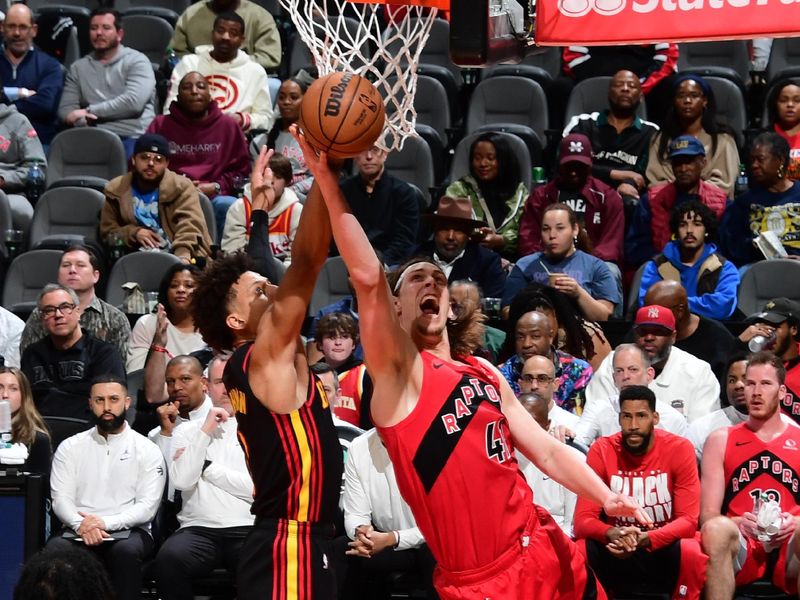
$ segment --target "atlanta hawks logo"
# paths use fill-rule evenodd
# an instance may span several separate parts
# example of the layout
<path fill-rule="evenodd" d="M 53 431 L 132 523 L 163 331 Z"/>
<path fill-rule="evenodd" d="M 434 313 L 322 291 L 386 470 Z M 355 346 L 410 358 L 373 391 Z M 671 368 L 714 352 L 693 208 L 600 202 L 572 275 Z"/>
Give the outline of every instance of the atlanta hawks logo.
<path fill-rule="evenodd" d="M 239 87 L 235 79 L 224 75 L 212 75 L 206 77 L 209 87 L 211 99 L 216 101 L 220 109 L 224 112 L 228 111 L 237 104 L 240 96 L 240 92 Z"/>
<path fill-rule="evenodd" d="M 559 12 L 565 16 L 572 17 L 581 17 L 593 11 L 601 15 L 610 16 L 614 15 L 620 12 L 625 8 L 626 0 L 559 0 L 558 5 Z"/>

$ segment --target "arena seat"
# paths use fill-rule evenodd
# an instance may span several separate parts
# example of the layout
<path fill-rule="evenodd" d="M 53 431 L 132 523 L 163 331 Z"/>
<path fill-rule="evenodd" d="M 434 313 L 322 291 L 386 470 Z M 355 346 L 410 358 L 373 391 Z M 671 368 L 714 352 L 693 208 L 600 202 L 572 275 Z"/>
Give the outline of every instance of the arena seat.
<path fill-rule="evenodd" d="M 786 297 L 800 302 L 800 262 L 792 259 L 775 259 L 773 260 L 763 260 L 752 264 L 742 277 L 738 292 L 738 307 L 746 316 L 762 310 L 765 303 L 771 299 L 781 297 Z"/>
<path fill-rule="evenodd" d="M 346 266 L 341 256 L 327 258 L 325 263 L 316 282 L 309 305 L 308 314 L 314 316 L 324 307 L 351 294 L 348 282 L 348 274 Z"/>
<path fill-rule="evenodd" d="M 38 296 L 44 286 L 55 281 L 57 277 L 58 267 L 62 252 L 58 250 L 42 249 L 26 252 L 16 257 L 11 263 L 6 274 L 2 300 L 2 306 L 20 316 L 25 315 L 25 319 L 35 307 Z"/>
<path fill-rule="evenodd" d="M 530 127 L 543 141 L 548 125 L 547 99 L 541 86 L 533 80 L 515 76 L 500 76 L 481 81 L 475 89 L 470 100 L 466 124 L 466 133 L 472 133 L 479 128 L 499 123 L 511 123 Z"/>
<path fill-rule="evenodd" d="M 679 44 L 679 56 L 677 65 L 679 73 L 694 73 L 704 77 L 720 77 L 733 82 L 743 90 L 749 78 L 750 62 L 749 52 L 746 40 L 731 40 L 727 41 L 718 41 L 683 43 Z"/>
<path fill-rule="evenodd" d="M 486 79 L 501 76 L 517 76 L 531 79 L 538 83 L 545 89 L 559 74 L 561 70 L 561 55 L 562 49 L 558 47 L 549 47 L 540 52 L 525 56 L 518 64 L 496 64 L 481 70 L 481 78 Z"/>
<path fill-rule="evenodd" d="M 154 71 L 158 70 L 164 60 L 165 54 L 173 35 L 173 27 L 164 19 L 158 16 L 143 14 L 133 14 L 127 13 L 123 18 L 122 23 L 125 34 L 124 39 L 127 46 L 145 54 L 150 61 Z"/>
<path fill-rule="evenodd" d="M 566 108 L 564 126 L 568 125 L 572 117 L 585 113 L 599 112 L 609 108 L 608 99 L 608 90 L 611 76 L 599 76 L 586 79 L 576 84 L 571 93 Z M 642 119 L 647 119 L 646 106 L 643 98 L 637 109 L 637 115 Z M 555 127 L 556 123 L 551 125 Z"/>
<path fill-rule="evenodd" d="M 422 194 L 426 205 L 431 205 L 431 191 L 435 184 L 434 166 L 430 148 L 425 140 L 420 137 L 410 137 L 405 139 L 402 150 L 394 150 L 388 154 L 385 164 L 385 169 L 393 175 L 406 182 L 412 184 L 418 188 Z"/>
<path fill-rule="evenodd" d="M 34 248 L 46 239 L 51 241 L 77 235 L 82 236 L 85 241 L 99 243 L 98 228 L 99 216 L 105 201 L 103 194 L 93 189 L 82 187 L 59 187 L 45 192 L 36 204 L 29 232 L 29 247 Z"/>
<path fill-rule="evenodd" d="M 716 102 L 718 119 L 732 129 L 738 148 L 744 148 L 745 134 L 748 122 L 745 98 L 741 88 L 729 79 L 708 75 L 705 79 L 713 91 Z"/>
<path fill-rule="evenodd" d="M 68 186 L 89 187 L 102 191 L 108 181 L 127 172 L 127 161 L 124 147 L 118 136 L 104 129 L 93 127 L 84 127 L 64 130 L 57 134 L 51 143 L 48 154 L 48 166 L 46 174 L 46 188 Z"/>
<path fill-rule="evenodd" d="M 8 230 L 13 229 L 12 224 L 12 215 L 8 198 L 4 192 L 0 189 L 0 232 L 4 232 Z M 7 250 L 4 243 L 0 248 L 0 252 L 3 256 L 7 256 Z"/>
<path fill-rule="evenodd" d="M 504 136 L 510 145 L 513 153 L 518 158 L 519 170 L 519 176 L 529 191 L 531 188 L 532 179 L 531 166 L 531 158 L 528 148 L 523 140 L 517 136 L 510 133 L 498 132 L 498 135 Z M 474 141 L 481 133 L 475 132 L 463 138 L 456 147 L 448 179 L 452 182 L 469 173 L 469 153 L 470 147 Z"/>
<path fill-rule="evenodd" d="M 218 244 L 219 242 L 215 215 L 211 200 L 203 193 L 198 191 L 198 196 L 200 204 L 213 244 Z"/>
<path fill-rule="evenodd" d="M 773 40 L 770 56 L 767 68 L 767 79 L 770 84 L 782 78 L 791 77 L 800 77 L 800 37 L 793 37 L 791 38 L 777 38 Z"/>
<path fill-rule="evenodd" d="M 174 264 L 182 262 L 179 258 L 172 254 L 158 251 L 136 251 L 121 257 L 113 266 L 108 279 L 105 301 L 113 306 L 120 307 L 124 301 L 125 295 L 122 285 L 128 282 L 137 282 L 143 292 L 157 292 L 161 280 L 165 272 Z"/>

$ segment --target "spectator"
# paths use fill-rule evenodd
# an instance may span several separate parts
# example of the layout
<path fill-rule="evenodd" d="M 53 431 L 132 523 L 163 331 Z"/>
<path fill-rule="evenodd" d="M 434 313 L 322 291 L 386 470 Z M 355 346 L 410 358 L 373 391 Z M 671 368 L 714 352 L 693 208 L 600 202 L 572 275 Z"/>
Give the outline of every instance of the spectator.
<path fill-rule="evenodd" d="M 320 309 L 313 319 L 306 335 L 306 351 L 310 364 L 313 364 L 322 358 L 322 356 L 316 345 L 317 332 L 316 332 L 319 321 L 327 314 L 338 313 L 346 314 L 352 317 L 357 326 L 359 321 L 357 300 L 348 279 L 348 284 L 351 289 L 351 294 Z M 357 343 L 354 352 L 354 357 L 363 361 L 363 349 L 359 343 Z"/>
<path fill-rule="evenodd" d="M 707 363 L 675 347 L 675 318 L 669 309 L 659 305 L 643 306 L 637 311 L 634 323 L 634 342 L 647 356 L 654 370 L 653 389 L 658 399 L 671 406 L 686 417 L 689 423 L 719 407 L 719 383 Z M 613 356 L 606 358 L 595 373 L 586 389 L 586 401 L 588 405 L 595 401 L 603 401 L 616 393 L 613 377 Z"/>
<path fill-rule="evenodd" d="M 468 197 L 472 204 L 474 218 L 486 221 L 489 225 L 481 230 L 480 243 L 510 259 L 518 256 L 518 235 L 522 213 L 528 191 L 520 176 L 520 165 L 508 142 L 502 135 L 490 132 L 479 135 L 470 146 L 469 157 L 469 172 L 448 186 L 445 193 L 450 197 Z"/>
<path fill-rule="evenodd" d="M 574 514 L 577 498 L 576 494 L 546 475 L 520 452 L 516 450 L 516 456 L 520 469 L 532 491 L 536 504 L 545 508 L 568 537 L 573 538 L 573 524 Z M 551 427 L 558 425 L 550 417 L 554 406 L 552 400 L 548 400 L 537 391 L 520 394 L 519 400 L 523 407 L 533 418 L 536 423 L 546 431 L 551 431 Z M 573 455 L 580 460 L 585 460 L 585 454 L 576 448 L 571 448 Z"/>
<path fill-rule="evenodd" d="M 579 422 L 574 428 L 571 436 L 578 442 L 589 447 L 599 436 L 610 436 L 621 431 L 619 416 L 620 412 L 619 393 L 628 386 L 650 386 L 655 375 L 649 358 L 641 348 L 634 344 L 620 344 L 611 356 L 614 391 L 606 398 L 593 398 L 586 403 Z M 657 398 L 655 407 L 660 417 L 656 427 L 685 438 L 688 429 L 686 419 L 670 405 Z"/>
<path fill-rule="evenodd" d="M 718 223 L 727 207 L 727 200 L 725 192 L 713 184 L 704 182 L 700 177 L 706 163 L 704 146 L 695 137 L 682 135 L 674 139 L 670 144 L 669 158 L 676 178 L 674 182 L 658 184 L 654 186 L 640 198 L 625 240 L 625 256 L 627 263 L 637 267 L 662 251 L 671 238 L 670 219 L 674 208 L 689 201 L 697 201 L 706 206 L 715 214 Z"/>
<path fill-rule="evenodd" d="M 624 227 L 624 217 L 622 200 L 616 190 L 591 175 L 592 159 L 592 148 L 588 138 L 581 134 L 570 134 L 562 139 L 559 146 L 559 169 L 556 178 L 544 185 L 536 188 L 526 201 L 519 228 L 519 249 L 521 257 L 545 250 L 547 242 L 541 234 L 544 211 L 555 203 L 565 204 L 572 209 L 581 228 L 587 234 L 592 246 L 594 256 L 614 265 L 612 269 L 616 279 L 622 281 L 617 264 L 622 258 Z"/>
<path fill-rule="evenodd" d="M 373 429 L 351 441 L 345 465 L 342 501 L 346 534 L 352 540 L 349 544 L 348 574 L 344 597 L 353 599 L 388 600 L 392 595 L 393 573 L 413 573 L 425 591 L 425 598 L 438 599 L 432 583 L 435 562 L 408 506 L 400 495 L 392 463 L 376 430 Z"/>
<path fill-rule="evenodd" d="M 790 79 L 774 87 L 768 100 L 770 123 L 774 132 L 785 138 L 790 148 L 790 159 L 786 169 L 787 177 L 792 180 L 800 180 L 800 80 Z"/>
<path fill-rule="evenodd" d="M 534 356 L 545 356 L 554 364 L 556 386 L 553 395 L 556 404 L 567 411 L 578 414 L 583 407 L 583 392 L 592 376 L 592 369 L 586 361 L 574 357 L 554 347 L 553 343 L 555 334 L 549 317 L 542 312 L 532 311 L 521 315 L 515 322 L 509 321 L 509 335 L 506 342 L 506 349 L 513 344 L 514 354 L 500 366 L 500 371 L 509 383 L 516 394 L 530 389 L 522 389 L 521 377 L 525 362 Z"/>
<path fill-rule="evenodd" d="M 524 257 L 517 262 L 507 280 L 502 303 L 506 307 L 520 289 L 532 281 L 541 284 L 548 284 L 569 297 L 575 302 L 582 316 L 591 321 L 604 321 L 610 318 L 615 308 L 622 300 L 620 288 L 606 263 L 588 253 L 590 246 L 586 232 L 580 225 L 572 208 L 564 203 L 556 203 L 545 208 L 542 215 L 541 234 L 544 250 Z"/>
<path fill-rule="evenodd" d="M 90 16 L 90 39 L 93 52 L 74 62 L 69 69 L 58 110 L 58 116 L 68 127 L 94 125 L 118 135 L 124 144 L 127 156 L 131 156 L 137 138 L 142 135 L 154 116 L 155 96 L 155 78 L 150 60 L 142 53 L 121 45 L 123 34 L 120 12 L 107 8 L 95 8 Z"/>
<path fill-rule="evenodd" d="M 602 112 L 584 113 L 573 117 L 563 132 L 564 137 L 570 134 L 584 134 L 589 140 L 593 151 L 591 170 L 592 176 L 615 188 L 622 198 L 638 198 L 646 188 L 645 176 L 650 141 L 658 129 L 656 125 L 637 116 L 637 111 L 642 99 L 642 87 L 637 75 L 630 70 L 620 70 L 614 74 L 609 84 L 608 98 L 609 108 Z"/>
<path fill-rule="evenodd" d="M 599 323 L 585 320 L 580 314 L 576 304 L 566 295 L 549 286 L 536 283 L 530 283 L 515 295 L 509 306 L 500 311 L 510 322 L 514 322 L 524 313 L 534 310 L 546 314 L 551 321 L 551 329 L 557 333 L 555 341 L 557 348 L 586 361 L 595 369 L 612 349 Z"/>
<path fill-rule="evenodd" d="M 66 439 L 56 450 L 50 479 L 53 511 L 65 527 L 48 541 L 47 549 L 62 549 L 77 542 L 76 537 L 104 563 L 109 575 L 117 600 L 139 600 L 142 587 L 141 565 L 153 554 L 154 544 L 149 525 L 155 516 L 163 493 L 165 479 L 164 462 L 157 448 L 126 424 L 125 414 L 131 403 L 123 378 L 105 374 L 96 379 L 87 395 L 96 427 Z M 112 537 L 114 543 L 102 543 Z"/>
<path fill-rule="evenodd" d="M 133 329 L 126 364 L 127 371 L 132 372 L 143 368 L 149 354 L 155 353 L 171 357 L 194 352 L 206 347 L 195 327 L 189 311 L 198 270 L 194 265 L 176 264 L 166 271 L 159 284 L 158 295 L 159 308 L 155 314 L 144 315 L 138 319 Z"/>
<path fill-rule="evenodd" d="M 654 283 L 648 290 L 643 302 L 644 306 L 657 305 L 669 308 L 675 317 L 676 325 L 676 337 L 674 346 L 708 363 L 716 378 L 721 381 L 724 376 L 725 366 L 731 353 L 744 347 L 723 324 L 715 320 L 693 313 L 691 309 L 686 291 L 678 281 L 664 280 Z"/>
<path fill-rule="evenodd" d="M 290 126 L 298 122 L 300 113 L 300 107 L 304 95 L 308 87 L 316 78 L 316 71 L 313 67 L 307 70 L 302 69 L 288 79 L 283 81 L 278 91 L 277 104 L 279 115 L 269 133 L 256 136 L 251 144 L 251 156 L 255 158 L 264 144 L 291 160 L 292 170 L 291 189 L 296 193 L 301 202 L 304 202 L 313 182 L 313 177 L 307 166 L 301 149 L 296 140 L 289 130 Z"/>
<path fill-rule="evenodd" d="M 355 156 L 354 162 L 358 172 L 341 183 L 341 190 L 354 215 L 366 233 L 373 247 L 382 253 L 384 262 L 388 265 L 397 265 L 409 256 L 415 245 L 419 223 L 420 201 L 418 193 L 412 186 L 396 177 L 385 169 L 385 162 L 389 154 L 376 146 Z"/>
<path fill-rule="evenodd" d="M 209 84 L 205 77 L 197 71 L 190 71 L 179 80 L 176 100 L 168 106 L 169 114 L 158 115 L 148 127 L 147 132 L 161 135 L 170 141 L 170 165 L 173 171 L 190 179 L 197 189 L 211 199 L 216 219 L 219 239 L 221 239 L 228 209 L 234 202 L 238 179 L 243 180 L 249 175 L 250 161 L 245 137 L 234 121 L 222 113 L 217 102 L 210 99 Z"/>
<path fill-rule="evenodd" d="M 23 3 L 16 3 L 9 7 L 2 26 L 4 43 L 4 50 L 0 57 L 0 79 L 3 83 L 6 97 L 13 102 L 19 112 L 30 120 L 43 146 L 49 145 L 56 132 L 57 124 L 56 116 L 60 98 L 64 87 L 64 76 L 59 62 L 35 46 L 33 42 L 38 32 L 31 9 Z"/>
<path fill-rule="evenodd" d="M 165 380 L 168 393 L 167 402 L 159 406 L 157 410 L 160 425 L 148 433 L 148 438 L 158 446 L 166 460 L 172 461 L 174 454 L 172 450 L 172 437 L 178 427 L 187 422 L 203 422 L 212 406 L 212 402 L 207 393 L 207 382 L 200 362 L 192 356 L 182 355 L 171 359 L 166 367 Z"/>
<path fill-rule="evenodd" d="M 126 356 L 131 332 L 130 324 L 125 314 L 120 310 L 97 297 L 95 288 L 100 278 L 100 262 L 94 252 L 85 246 L 75 245 L 65 250 L 60 259 L 57 283 L 75 292 L 79 300 L 80 318 L 79 322 L 83 331 L 114 346 L 121 357 Z M 34 309 L 27 321 L 21 337 L 20 351 L 24 351 L 27 347 L 43 338 L 47 335 L 44 324 L 38 309 Z"/>
<path fill-rule="evenodd" d="M 422 218 L 428 218 L 433 230 L 433 239 L 422 244 L 414 253 L 430 257 L 444 270 L 449 282 L 468 279 L 477 283 L 487 297 L 502 297 L 506 276 L 501 263 L 500 255 L 477 242 L 474 238 L 475 232 L 486 225 L 485 221 L 473 219 L 471 204 L 468 198 L 452 198 L 444 195 L 439 201 L 436 211 Z"/>
<path fill-rule="evenodd" d="M 648 387 L 635 385 L 622 390 L 619 396 L 621 433 L 601 438 L 588 450 L 587 463 L 611 488 L 632 493 L 653 521 L 652 528 L 643 529 L 627 520 L 608 518 L 603 514 L 601 506 L 587 499 L 579 498 L 575 513 L 575 536 L 584 539 L 588 561 L 608 593 L 617 595 L 621 587 L 649 584 L 674 597 L 699 600 L 705 579 L 706 558 L 695 538 L 700 508 L 700 484 L 692 446 L 685 438 L 654 429 L 659 420 L 655 394 Z"/>
<path fill-rule="evenodd" d="M 797 546 L 794 542 L 798 505 L 790 483 L 800 478 L 796 457 L 800 431 L 782 420 L 779 405 L 786 393 L 784 385 L 785 371 L 780 359 L 769 353 L 760 352 L 749 357 L 746 371 L 745 398 L 748 411 L 748 420 L 735 426 L 716 430 L 708 438 L 703 450 L 701 488 L 701 503 L 702 545 L 709 558 L 706 589 L 706 598 L 733 598 L 736 585 L 744 585 L 767 575 L 777 587 L 789 594 L 797 594 L 797 582 L 792 575 L 792 566 L 798 559 Z M 759 506 L 767 500 L 777 502 L 780 512 L 780 521 L 776 533 L 768 534 L 758 524 Z M 777 565 L 769 566 L 773 556 L 777 557 Z"/>
<path fill-rule="evenodd" d="M 723 190 L 729 197 L 733 197 L 734 184 L 739 172 L 739 158 L 735 140 L 725 127 L 717 122 L 717 110 L 713 90 L 703 78 L 697 75 L 686 74 L 675 78 L 673 90 L 673 102 L 666 114 L 662 130 L 654 136 L 651 142 L 646 175 L 649 185 L 674 181 L 675 177 L 668 162 L 668 150 L 671 140 L 681 135 L 692 135 L 704 145 L 707 161 L 701 175 L 703 180 L 714 184 Z"/>
<path fill-rule="evenodd" d="M 145 134 L 136 141 L 132 163 L 132 172 L 111 180 L 104 190 L 106 198 L 101 214 L 100 233 L 103 240 L 112 232 L 120 234 L 128 248 L 170 251 L 185 262 L 194 257 L 210 256 L 211 240 L 195 187 L 190 180 L 168 169 L 169 161 L 169 148 L 167 140 L 162 136 L 154 134 Z"/>
<path fill-rule="evenodd" d="M 12 417 L 11 444 L 21 444 L 26 448 L 27 456 L 21 465 L 16 465 L 20 471 L 44 474 L 45 480 L 49 480 L 52 455 L 52 451 L 49 432 L 35 405 L 30 384 L 24 373 L 16 367 L 0 367 L 0 398 L 9 402 Z"/>
<path fill-rule="evenodd" d="M 728 363 L 724 380 L 724 395 L 721 399 L 723 407 L 693 422 L 689 427 L 688 438 L 694 445 L 697 458 L 701 461 L 704 445 L 709 435 L 718 429 L 737 425 L 747 420 L 748 416 L 745 395 L 745 375 L 747 363 L 747 354 L 736 354 Z"/>
<path fill-rule="evenodd" d="M 31 384 L 36 407 L 42 415 L 85 419 L 89 416 L 86 401 L 89 395 L 93 378 L 102 374 L 112 374 L 124 380 L 125 374 L 122 359 L 114 346 L 82 331 L 79 321 L 81 310 L 78 296 L 74 291 L 59 284 L 48 284 L 38 296 L 37 307 L 43 321 L 46 336 L 26 348 L 22 354 L 21 367 Z"/>
<path fill-rule="evenodd" d="M 303 207 L 296 193 L 288 186 L 292 180 L 292 164 L 286 156 L 274 153 L 268 161 L 273 174 L 274 202 L 267 212 L 269 243 L 272 255 L 283 262 L 287 267 L 291 262 L 291 249 L 296 233 Z M 251 188 L 249 183 L 245 185 L 243 196 L 235 201 L 229 209 L 222 238 L 221 249 L 228 253 L 236 252 L 247 247 L 253 225 L 252 217 Z"/>
<path fill-rule="evenodd" d="M 472 280 L 455 280 L 448 285 L 452 310 L 456 319 L 462 318 L 469 314 L 477 312 L 482 314 L 489 318 L 500 316 L 484 309 L 484 298 L 480 286 Z M 484 322 L 483 327 L 484 331 L 482 340 L 472 355 L 484 357 L 493 364 L 497 364 L 499 355 L 506 338 L 506 331 L 492 326 Z M 498 298 L 492 298 L 493 303 Z"/>
<path fill-rule="evenodd" d="M 252 528 L 254 518 L 251 513 L 253 482 L 247 469 L 244 453 L 237 437 L 237 422 L 224 385 L 219 383 L 208 388 L 213 405 L 208 411 L 204 421 L 194 420 L 176 429 L 168 468 L 170 481 L 181 492 L 182 506 L 177 516 L 180 528 L 166 540 L 159 550 L 156 559 L 156 579 L 159 596 L 162 600 L 193 600 L 192 583 L 194 578 L 222 566 L 235 573 L 244 539 Z M 226 360 L 218 357 L 213 359 L 208 368 L 208 379 L 220 381 Z"/>
<path fill-rule="evenodd" d="M 249 33 L 245 42 L 245 50 L 253 60 L 267 70 L 275 70 L 281 61 L 281 42 L 274 18 L 269 12 L 257 4 L 248 0 L 208 0 L 189 7 L 180 16 L 170 45 L 180 56 L 195 51 L 198 46 L 210 44 L 212 40 L 211 34 L 214 21 L 219 14 L 230 11 L 234 11 L 241 16 L 245 24 L 244 29 Z"/>
<path fill-rule="evenodd" d="M 755 249 L 752 240 L 762 232 L 772 231 L 782 243 L 784 250 L 791 255 L 800 255 L 800 226 L 793 217 L 800 208 L 800 181 L 793 181 L 787 177 L 790 160 L 790 148 L 785 139 L 775 132 L 760 133 L 754 140 L 750 152 L 750 189 L 735 200 L 728 210 L 721 227 L 722 246 L 726 256 L 740 267 L 763 258 Z"/>
<path fill-rule="evenodd" d="M 8 101 L 1 89 L 0 91 L 0 162 L 0 187 L 7 195 L 14 228 L 27 231 L 33 216 L 33 206 L 25 195 L 28 169 L 37 162 L 44 173 L 47 168 L 44 150 L 35 130 L 26 116 L 19 113 L 16 107 Z"/>
<path fill-rule="evenodd" d="M 370 408 L 373 385 L 362 359 L 357 358 L 354 352 L 359 343 L 358 327 L 355 320 L 347 313 L 329 313 L 320 318 L 316 332 L 316 346 L 322 357 L 322 365 L 326 365 L 337 379 L 338 391 L 336 402 L 332 403 L 333 413 L 337 418 L 365 430 L 372 427 Z M 323 367 L 314 371 L 319 375 L 328 372 Z"/>
<path fill-rule="evenodd" d="M 237 13 L 230 11 L 221 13 L 214 19 L 211 36 L 211 45 L 196 46 L 193 54 L 186 54 L 172 71 L 169 95 L 164 107 L 169 110 L 179 93 L 179 85 L 184 76 L 193 71 L 197 71 L 207 78 L 211 96 L 217 103 L 222 112 L 231 115 L 245 132 L 254 129 L 269 129 L 273 122 L 272 100 L 269 93 L 266 73 L 262 67 L 240 49 L 245 40 L 245 22 Z"/>
<path fill-rule="evenodd" d="M 646 293 L 654 283 L 664 280 L 680 281 L 688 297 L 688 307 L 691 312 L 711 319 L 724 320 L 730 318 L 736 309 L 739 274 L 735 266 L 716 250 L 717 220 L 713 213 L 706 205 L 696 201 L 689 201 L 676 206 L 670 218 L 670 229 L 674 240 L 667 243 L 663 251 L 646 264 L 642 277 L 639 292 L 639 304 L 643 306 Z"/>
<path fill-rule="evenodd" d="M 39 551 L 27 561 L 14 590 L 13 600 L 116 600 L 106 572 L 100 561 L 91 554 L 77 546 L 66 546 L 57 550 L 50 549 Z"/>
<path fill-rule="evenodd" d="M 533 394 L 544 401 L 544 405 L 546 420 L 551 426 L 544 428 L 549 431 L 551 427 L 564 426 L 570 429 L 574 430 L 580 419 L 577 415 L 564 409 L 554 401 L 554 394 L 560 386 L 553 361 L 546 356 L 538 355 L 532 355 L 523 362 L 519 380 L 520 395 Z M 536 414 L 529 410 L 536 421 Z M 541 426 L 542 421 L 538 421 Z"/>
<path fill-rule="evenodd" d="M 13 367 L 20 367 L 20 345 L 25 323 L 18 317 L 4 308 L 0 306 L 0 366 Z"/>

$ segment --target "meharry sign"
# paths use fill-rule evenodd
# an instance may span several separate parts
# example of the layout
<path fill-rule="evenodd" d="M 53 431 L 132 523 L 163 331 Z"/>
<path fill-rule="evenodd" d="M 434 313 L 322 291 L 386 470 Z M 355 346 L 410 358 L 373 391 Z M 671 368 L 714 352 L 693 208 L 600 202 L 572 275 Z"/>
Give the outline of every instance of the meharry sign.
<path fill-rule="evenodd" d="M 800 0 L 538 0 L 536 10 L 536 43 L 544 45 L 588 45 L 634 43 L 650 43 L 661 41 L 706 40 L 763 37 L 781 37 L 800 34 Z"/>

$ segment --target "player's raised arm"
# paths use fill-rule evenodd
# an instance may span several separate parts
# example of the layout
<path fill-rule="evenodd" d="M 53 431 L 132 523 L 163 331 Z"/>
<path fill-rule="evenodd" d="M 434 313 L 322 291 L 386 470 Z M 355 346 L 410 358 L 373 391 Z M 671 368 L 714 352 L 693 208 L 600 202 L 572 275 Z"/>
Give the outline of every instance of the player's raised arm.
<path fill-rule="evenodd" d="M 347 266 L 358 300 L 361 340 L 365 350 L 366 363 L 373 379 L 391 378 L 404 386 L 408 381 L 408 374 L 418 356 L 418 351 L 401 327 L 394 306 L 395 299 L 388 286 L 383 267 L 360 224 L 352 214 L 341 192 L 336 174 L 329 169 L 324 152 L 318 155 L 293 125 L 293 132 L 303 149 L 306 162 L 321 190 L 330 215 L 330 223 L 338 249 Z M 373 403 L 381 400 L 373 397 Z"/>

